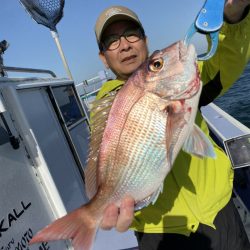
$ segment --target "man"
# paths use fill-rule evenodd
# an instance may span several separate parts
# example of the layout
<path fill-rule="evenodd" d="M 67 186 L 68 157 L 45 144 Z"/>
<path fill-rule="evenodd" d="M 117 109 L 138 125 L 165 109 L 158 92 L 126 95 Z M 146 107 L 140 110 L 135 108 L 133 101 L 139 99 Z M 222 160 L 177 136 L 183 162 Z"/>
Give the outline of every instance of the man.
<path fill-rule="evenodd" d="M 112 203 L 107 208 L 101 225 L 102 229 L 110 229 L 114 227 L 121 232 L 125 231 L 130 227 L 136 231 L 136 235 L 140 249 L 147 250 L 174 249 L 231 250 L 245 250 L 250 249 L 250 245 L 239 216 L 231 200 L 233 180 L 233 173 L 228 159 L 222 150 L 214 143 L 217 159 L 199 159 L 181 152 L 178 156 L 172 170 L 165 180 L 163 193 L 159 197 L 156 203 L 134 213 L 134 200 L 130 197 L 125 197 L 119 209 Z M 99 55 L 105 66 L 114 72 L 117 79 L 104 84 L 97 96 L 98 100 L 111 91 L 118 90 L 135 70 L 143 63 L 148 56 L 147 39 L 142 24 L 134 12 L 122 6 L 113 6 L 103 11 L 97 20 L 95 30 L 98 45 L 100 50 Z M 249 12 L 250 0 L 227 0 L 224 12 L 226 22 L 221 30 L 219 47 L 215 56 L 207 62 L 200 62 L 199 67 L 204 85 L 200 106 L 205 105 L 213 100 L 220 94 L 226 91 L 240 76 L 250 57 L 250 16 Z M 196 122 L 208 136 L 207 126 L 198 111 Z M 179 170 L 180 165 L 188 166 Z"/>

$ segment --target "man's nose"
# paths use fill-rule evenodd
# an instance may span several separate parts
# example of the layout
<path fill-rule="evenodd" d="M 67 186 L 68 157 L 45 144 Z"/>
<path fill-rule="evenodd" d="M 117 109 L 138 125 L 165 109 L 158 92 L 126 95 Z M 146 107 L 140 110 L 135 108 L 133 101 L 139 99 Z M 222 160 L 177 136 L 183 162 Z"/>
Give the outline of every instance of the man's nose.
<path fill-rule="evenodd" d="M 120 39 L 120 48 L 121 50 L 125 50 L 129 48 L 130 46 L 130 42 L 128 42 L 124 36 L 121 36 Z"/>

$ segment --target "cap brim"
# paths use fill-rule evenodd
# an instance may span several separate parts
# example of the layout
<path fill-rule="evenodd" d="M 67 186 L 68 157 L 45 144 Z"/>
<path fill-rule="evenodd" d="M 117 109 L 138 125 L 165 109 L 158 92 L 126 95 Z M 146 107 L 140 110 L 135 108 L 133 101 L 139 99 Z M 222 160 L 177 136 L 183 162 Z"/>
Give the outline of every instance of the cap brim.
<path fill-rule="evenodd" d="M 106 28 L 111 24 L 118 21 L 131 21 L 137 24 L 138 24 L 138 26 L 142 27 L 142 26 L 139 20 L 134 18 L 134 17 L 127 15 L 129 14 L 125 14 L 119 13 L 121 14 L 117 14 L 113 16 L 112 16 L 108 19 L 106 21 L 100 29 L 101 31 L 98 35 L 98 42 L 100 42 L 102 35 Z"/>

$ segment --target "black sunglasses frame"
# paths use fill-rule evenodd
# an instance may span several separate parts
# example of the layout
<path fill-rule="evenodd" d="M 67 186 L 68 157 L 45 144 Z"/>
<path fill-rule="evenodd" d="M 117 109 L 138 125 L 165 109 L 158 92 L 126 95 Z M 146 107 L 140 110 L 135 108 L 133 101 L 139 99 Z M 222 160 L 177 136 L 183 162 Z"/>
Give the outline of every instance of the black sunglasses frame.
<path fill-rule="evenodd" d="M 109 51 L 117 50 L 115 49 L 119 48 L 121 40 L 121 37 L 124 37 L 128 42 L 133 43 L 135 43 L 133 42 L 129 42 L 131 41 L 127 40 L 126 36 L 123 35 L 128 31 L 126 30 L 122 33 L 124 34 L 118 35 L 119 39 L 119 44 L 117 48 L 111 50 L 106 48 L 105 47 L 104 43 L 103 43 L 101 38 L 101 41 L 98 46 L 99 46 L 99 50 L 102 52 Z M 143 29 L 140 27 L 139 26 L 138 28 L 134 30 L 138 30 L 140 32 L 140 36 L 138 40 L 136 41 L 135 42 L 136 42 L 140 40 L 140 39 L 144 39 L 145 38 L 145 34 L 144 29 Z"/>

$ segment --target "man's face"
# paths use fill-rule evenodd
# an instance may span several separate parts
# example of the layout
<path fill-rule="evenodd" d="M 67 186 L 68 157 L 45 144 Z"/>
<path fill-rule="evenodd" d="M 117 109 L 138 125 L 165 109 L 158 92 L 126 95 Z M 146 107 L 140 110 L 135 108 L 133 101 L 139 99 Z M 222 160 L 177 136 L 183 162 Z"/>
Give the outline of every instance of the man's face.
<path fill-rule="evenodd" d="M 132 73 L 144 62 L 148 55 L 148 51 L 146 39 L 144 37 L 135 42 L 132 43 L 128 41 L 122 36 L 120 39 L 120 43 L 119 47 L 113 50 L 105 50 L 99 54 L 101 59 L 106 67 L 108 67 L 116 74 L 117 78 L 123 80 L 127 80 Z M 120 21 L 111 24 L 106 28 L 102 36 L 102 40 L 112 35 L 120 35 L 129 30 L 138 28 L 135 23 L 126 21 Z"/>

